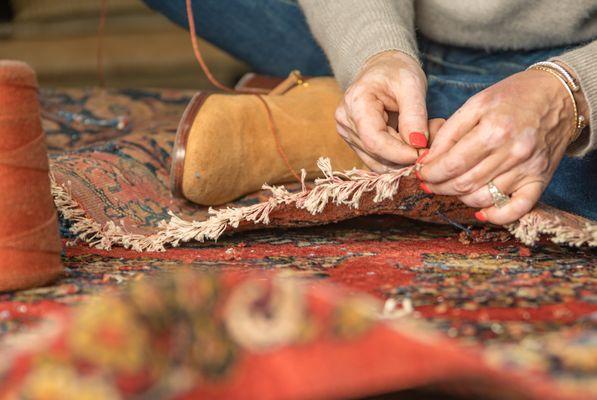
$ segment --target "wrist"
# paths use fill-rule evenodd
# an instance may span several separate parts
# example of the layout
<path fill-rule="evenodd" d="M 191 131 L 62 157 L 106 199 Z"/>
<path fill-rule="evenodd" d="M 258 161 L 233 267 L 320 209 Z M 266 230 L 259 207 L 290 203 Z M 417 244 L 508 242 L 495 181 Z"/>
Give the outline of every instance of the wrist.
<path fill-rule="evenodd" d="M 363 64 L 362 69 L 364 69 L 371 65 L 381 61 L 389 60 L 406 64 L 414 66 L 417 68 L 421 69 L 421 66 L 417 58 L 403 51 L 398 50 L 394 49 L 390 49 L 375 54 L 369 57 Z"/>
<path fill-rule="evenodd" d="M 572 113 L 574 121 L 574 124 L 570 134 L 570 139 L 568 143 L 570 144 L 576 141 L 584 129 L 587 125 L 584 115 L 581 112 L 575 93 L 580 92 L 580 87 L 578 84 L 576 79 L 565 69 L 560 65 L 553 62 L 538 62 L 527 68 L 527 72 L 532 72 L 533 70 L 547 73 L 552 76 L 555 80 L 559 81 L 560 87 L 564 92 L 560 91 L 560 95 L 564 94 L 568 97 L 569 102 L 572 106 Z M 584 94 L 581 98 L 584 99 Z"/>
<path fill-rule="evenodd" d="M 573 93 L 578 109 L 579 114 L 585 118 L 586 125 L 589 125 L 589 106 L 588 101 L 583 90 L 582 86 L 579 86 L 579 90 Z M 566 70 L 573 78 L 577 82 L 579 82 L 578 76 L 577 76 L 575 71 L 566 64 L 562 62 L 558 61 L 556 63 Z"/>

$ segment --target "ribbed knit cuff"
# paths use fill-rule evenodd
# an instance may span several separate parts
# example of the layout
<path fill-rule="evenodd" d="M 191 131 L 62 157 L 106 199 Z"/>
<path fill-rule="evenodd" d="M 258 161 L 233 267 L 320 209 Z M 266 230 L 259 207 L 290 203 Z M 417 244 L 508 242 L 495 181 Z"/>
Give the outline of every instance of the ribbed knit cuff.
<path fill-rule="evenodd" d="M 597 40 L 587 45 L 578 48 L 551 59 L 550 61 L 558 61 L 565 64 L 574 72 L 578 79 L 582 91 L 588 101 L 589 115 L 584 116 L 589 120 L 590 127 L 585 129 L 577 140 L 569 146 L 567 153 L 572 156 L 581 157 L 597 148 Z"/>
<path fill-rule="evenodd" d="M 344 53 L 339 56 L 337 66 L 332 65 L 337 79 L 340 84 L 344 89 L 350 84 L 364 64 L 371 58 L 380 53 L 387 51 L 394 50 L 402 52 L 412 57 L 419 62 L 416 40 L 412 37 L 410 32 L 398 26 L 387 27 L 382 25 L 378 25 L 370 28 L 367 32 L 368 37 L 367 41 L 363 41 L 364 35 L 360 37 L 360 41 L 350 48 L 344 48 Z"/>
<path fill-rule="evenodd" d="M 326 54 L 329 60 L 337 80 L 344 89 L 348 86 L 365 62 L 371 57 L 381 52 L 389 50 L 398 50 L 418 59 L 417 53 L 416 38 L 414 30 L 414 6 L 412 0 L 403 0 L 399 1 L 383 0 L 353 1 L 349 2 L 333 0 L 298 0 L 307 18 L 312 32 Z"/>

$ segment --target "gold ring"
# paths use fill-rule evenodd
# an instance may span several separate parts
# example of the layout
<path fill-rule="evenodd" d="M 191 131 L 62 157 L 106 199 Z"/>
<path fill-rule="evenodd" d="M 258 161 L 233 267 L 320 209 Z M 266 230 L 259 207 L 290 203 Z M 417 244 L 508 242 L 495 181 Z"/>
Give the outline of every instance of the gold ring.
<path fill-rule="evenodd" d="M 491 180 L 487 185 L 490 195 L 491 195 L 493 204 L 498 208 L 501 208 L 508 204 L 510 200 L 510 196 L 505 195 Z"/>

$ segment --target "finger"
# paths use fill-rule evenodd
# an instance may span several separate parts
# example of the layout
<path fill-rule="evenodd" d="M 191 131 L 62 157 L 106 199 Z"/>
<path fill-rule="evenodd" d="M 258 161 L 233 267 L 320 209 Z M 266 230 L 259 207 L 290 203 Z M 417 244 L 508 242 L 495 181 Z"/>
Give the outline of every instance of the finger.
<path fill-rule="evenodd" d="M 398 131 L 405 142 L 415 148 L 427 148 L 429 143 L 428 121 L 427 110 L 425 100 L 425 93 L 418 88 L 410 90 L 404 90 L 395 93 L 398 103 L 399 110 L 398 121 Z"/>
<path fill-rule="evenodd" d="M 430 143 L 432 143 L 437 133 L 446 121 L 444 118 L 435 118 L 429 120 L 428 124 L 429 128 L 429 133 Z M 429 153 L 429 149 L 418 149 L 419 156 L 415 163 L 423 165 L 422 164 Z M 419 180 L 423 180 L 421 176 L 418 169 L 416 169 L 415 172 L 416 175 Z"/>
<path fill-rule="evenodd" d="M 339 124 L 345 127 L 349 127 L 351 125 L 350 124 L 346 109 L 346 104 L 343 102 L 342 104 L 338 106 L 335 112 L 334 116 L 337 124 Z"/>
<path fill-rule="evenodd" d="M 352 131 L 352 129 L 351 128 L 344 124 L 340 122 L 336 122 L 336 129 L 338 134 L 346 141 L 350 144 L 351 142 L 352 144 L 352 137 L 357 135 Z"/>
<path fill-rule="evenodd" d="M 337 130 L 340 135 L 350 147 L 354 150 L 359 150 L 363 153 L 367 153 L 363 148 L 362 144 L 359 138 L 353 131 L 353 130 L 348 127 L 341 125 L 343 124 L 337 124 Z M 373 156 L 369 154 L 369 157 L 374 158 Z"/>
<path fill-rule="evenodd" d="M 336 111 L 336 119 L 337 123 L 336 125 L 337 131 L 340 135 L 349 145 L 353 146 L 357 146 L 361 151 L 366 152 L 363 148 L 363 145 L 359 137 L 355 131 L 357 129 L 347 115 L 344 106 Z"/>
<path fill-rule="evenodd" d="M 474 96 L 468 101 L 449 118 L 446 121 L 438 132 L 431 147 L 428 159 L 431 160 L 437 156 L 446 152 L 459 141 L 459 139 L 473 129 L 479 122 L 481 115 L 481 107 L 478 106 Z"/>
<path fill-rule="evenodd" d="M 350 118 L 356 127 L 356 131 L 363 145 L 364 150 L 368 153 L 375 155 L 388 161 L 398 164 L 411 164 L 416 160 L 417 156 L 416 150 L 393 137 L 389 134 L 387 124 L 383 117 L 384 110 L 383 103 L 367 93 L 355 101 L 349 108 L 348 113 Z"/>
<path fill-rule="evenodd" d="M 520 184 L 522 178 L 520 169 L 515 169 L 499 175 L 492 180 L 489 180 L 475 191 L 469 194 L 459 197 L 460 200 L 467 205 L 474 208 L 485 208 L 493 206 L 493 199 L 486 184 L 492 181 L 497 188 L 505 194 L 508 195 L 512 194 Z"/>
<path fill-rule="evenodd" d="M 436 183 L 445 182 L 449 180 L 460 176 L 474 167 L 490 155 L 492 148 L 485 142 L 484 137 L 481 133 L 480 125 L 477 125 L 467 134 L 460 138 L 458 142 L 444 153 L 436 156 L 435 158 L 431 157 L 432 149 L 426 158 L 425 163 L 420 171 L 423 180 L 427 183 Z M 435 141 L 440 140 L 441 129 Z"/>
<path fill-rule="evenodd" d="M 349 127 L 345 126 L 341 124 L 337 124 L 337 130 L 340 135 L 353 149 L 357 149 L 364 153 L 368 154 L 368 156 L 375 159 L 379 162 L 383 162 L 383 160 L 378 158 L 374 155 L 369 153 L 365 150 L 363 145 L 358 135 Z"/>
<path fill-rule="evenodd" d="M 393 111 L 391 111 L 387 113 L 388 117 L 386 121 L 387 126 L 391 127 L 392 128 L 397 131 L 398 129 L 398 113 Z"/>
<path fill-rule="evenodd" d="M 353 150 L 370 169 L 376 172 L 381 173 L 400 168 L 401 166 L 396 164 L 385 161 L 374 156 L 369 154 L 365 151 L 356 143 L 350 143 L 350 145 Z"/>
<path fill-rule="evenodd" d="M 441 118 L 435 118 L 429 120 L 428 123 L 429 139 L 429 143 L 433 143 L 437 133 L 445 123 L 447 119 Z"/>
<path fill-rule="evenodd" d="M 433 139 L 446 120 L 441 118 L 430 119 L 428 124 L 429 126 L 430 140 L 433 141 Z M 419 168 L 425 160 L 429 152 L 429 149 L 418 149 L 419 155 L 416 161 L 417 167 L 415 170 L 415 174 L 418 179 L 423 180 L 419 172 Z M 433 193 L 430 190 L 429 193 Z M 422 189 L 426 191 L 428 190 Z"/>
<path fill-rule="evenodd" d="M 359 157 L 367 166 L 371 170 L 378 173 L 385 173 L 397 168 L 397 166 L 393 165 L 386 164 L 377 160 L 361 150 L 357 147 L 353 145 L 353 149 Z"/>
<path fill-rule="evenodd" d="M 388 135 L 389 134 L 397 140 L 402 143 L 405 144 L 402 137 L 401 136 L 393 127 L 389 126 L 387 127 L 388 131 Z"/>
<path fill-rule="evenodd" d="M 433 184 L 426 181 L 427 186 L 433 193 L 447 195 L 465 196 L 475 192 L 492 180 L 520 165 L 520 161 L 509 156 L 508 151 L 500 151 L 499 153 L 491 154 L 463 174 L 443 182 Z M 420 171 L 421 175 L 424 180 L 426 172 Z"/>
<path fill-rule="evenodd" d="M 544 183 L 537 181 L 533 181 L 521 187 L 512 194 L 510 202 L 501 208 L 493 206 L 482 210 L 474 215 L 482 222 L 488 221 L 500 225 L 511 223 L 517 220 L 530 211 L 539 199 L 543 191 Z"/>
<path fill-rule="evenodd" d="M 340 135 L 370 169 L 376 172 L 382 173 L 400 167 L 397 165 L 392 163 L 388 163 L 374 157 L 363 150 L 360 140 L 350 129 L 338 123 L 337 128 Z"/>

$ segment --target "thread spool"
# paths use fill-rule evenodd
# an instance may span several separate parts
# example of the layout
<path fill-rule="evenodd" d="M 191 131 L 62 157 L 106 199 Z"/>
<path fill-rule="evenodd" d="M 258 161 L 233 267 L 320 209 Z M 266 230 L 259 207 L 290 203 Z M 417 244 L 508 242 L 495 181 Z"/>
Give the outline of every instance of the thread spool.
<path fill-rule="evenodd" d="M 26 64 L 18 61 L 0 60 L 0 291 L 22 289 L 45 284 L 54 279 L 63 271 L 60 257 L 61 245 L 57 227 L 57 217 L 50 191 L 49 168 L 47 155 L 40 117 L 37 80 L 34 71 Z"/>

